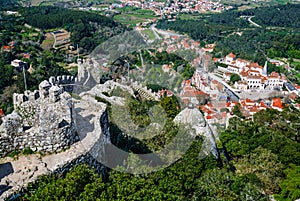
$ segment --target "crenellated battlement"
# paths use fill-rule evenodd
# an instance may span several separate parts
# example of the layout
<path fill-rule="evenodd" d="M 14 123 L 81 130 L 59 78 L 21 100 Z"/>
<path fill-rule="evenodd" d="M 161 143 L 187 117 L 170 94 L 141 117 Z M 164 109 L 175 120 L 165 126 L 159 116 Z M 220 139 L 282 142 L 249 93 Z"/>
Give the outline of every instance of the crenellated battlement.
<path fill-rule="evenodd" d="M 149 100 L 159 100 L 159 98 L 156 94 L 152 92 L 152 89 L 148 89 L 147 86 L 143 86 L 142 84 L 137 82 L 138 81 L 133 82 L 131 79 L 131 83 L 130 86 L 136 91 L 143 97 Z"/>
<path fill-rule="evenodd" d="M 49 82 L 52 86 L 56 85 L 61 86 L 64 88 L 64 91 L 71 92 L 72 92 L 73 88 L 73 85 L 77 82 L 77 78 L 73 76 L 65 75 L 61 76 L 53 77 L 53 76 L 49 78 Z"/>
<path fill-rule="evenodd" d="M 16 110 L 16 106 L 18 106 L 27 101 L 33 102 L 40 98 L 40 94 L 38 90 L 36 90 L 32 92 L 30 91 L 25 91 L 24 94 L 20 94 L 14 93 L 13 96 L 13 102 Z"/>
<path fill-rule="evenodd" d="M 25 91 L 23 94 L 19 94 L 15 93 L 13 96 L 14 109 L 15 109 L 25 102 L 34 102 L 40 98 L 44 99 L 49 97 L 50 98 L 52 102 L 58 101 L 59 99 L 59 95 L 63 93 L 64 91 L 68 92 L 72 92 L 74 84 L 77 82 L 77 78 L 73 76 L 66 75 L 62 75 L 64 76 L 50 77 L 48 81 L 46 80 L 45 80 L 39 84 L 39 90 L 34 90 L 33 92 L 29 91 Z"/>
<path fill-rule="evenodd" d="M 30 91 L 25 91 L 24 94 L 20 94 L 14 93 L 13 95 L 13 99 L 14 109 L 16 110 L 21 108 L 23 103 L 31 104 L 35 104 L 37 100 L 42 99 L 49 99 L 50 102 L 55 102 L 59 100 L 59 96 L 65 91 L 64 87 L 57 85 L 64 80 L 65 81 L 70 81 L 71 84 L 75 78 L 72 77 L 63 76 L 58 78 L 56 82 L 53 78 L 51 79 L 52 83 L 46 80 L 40 83 L 39 88 L 39 90 L 36 90 L 32 92 Z"/>

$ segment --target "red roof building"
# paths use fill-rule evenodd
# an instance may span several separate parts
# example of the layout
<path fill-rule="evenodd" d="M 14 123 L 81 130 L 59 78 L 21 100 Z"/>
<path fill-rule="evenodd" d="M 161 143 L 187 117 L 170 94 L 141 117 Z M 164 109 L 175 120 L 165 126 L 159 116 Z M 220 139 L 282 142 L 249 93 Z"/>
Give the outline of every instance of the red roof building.
<path fill-rule="evenodd" d="M 272 101 L 272 105 L 271 103 L 272 107 L 273 108 L 278 110 L 282 110 L 283 106 L 282 102 L 280 98 L 273 98 Z"/>
<path fill-rule="evenodd" d="M 235 54 L 231 53 L 227 55 L 227 56 L 231 58 L 235 58 L 237 56 Z"/>
<path fill-rule="evenodd" d="M 5 114 L 3 110 L 1 108 L 0 111 L 0 117 L 6 116 L 5 115 Z"/>
<path fill-rule="evenodd" d="M 3 46 L 2 49 L 3 50 L 1 51 L 10 52 L 15 48 L 12 46 Z"/>

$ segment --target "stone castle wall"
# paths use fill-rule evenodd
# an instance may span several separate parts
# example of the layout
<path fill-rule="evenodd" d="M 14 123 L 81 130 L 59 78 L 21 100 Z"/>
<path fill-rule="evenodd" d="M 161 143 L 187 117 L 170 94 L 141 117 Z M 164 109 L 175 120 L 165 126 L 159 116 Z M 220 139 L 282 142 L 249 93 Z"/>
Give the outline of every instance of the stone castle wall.
<path fill-rule="evenodd" d="M 105 103 L 96 102 L 95 98 L 87 99 L 83 97 L 80 101 L 76 101 L 74 107 L 78 109 L 75 113 L 78 113 L 74 117 L 75 124 L 80 124 L 85 119 L 93 118 L 86 122 L 91 122 L 90 126 L 94 130 L 86 129 L 85 128 L 86 123 L 78 127 L 80 139 L 81 140 L 71 145 L 69 149 L 59 153 L 42 156 L 35 154 L 24 157 L 22 156 L 17 160 L 10 162 L 14 171 L 12 173 L 1 179 L 0 186 L 8 186 L 12 187 L 5 189 L 1 195 L 1 188 L 0 190 L 0 200 L 5 200 L 14 194 L 25 190 L 30 182 L 35 182 L 40 175 L 62 173 L 67 172 L 79 163 L 84 163 L 94 167 L 97 173 L 104 175 L 107 169 L 104 165 L 99 162 L 98 155 L 103 155 L 105 151 L 104 146 L 106 143 L 110 143 L 110 134 L 108 122 L 108 114 Z M 32 171 L 28 171 L 29 168 Z"/>
<path fill-rule="evenodd" d="M 50 76 L 49 81 L 52 85 L 56 85 L 61 86 L 63 87 L 64 91 L 68 92 L 72 92 L 73 90 L 73 85 L 77 82 L 77 78 L 73 76 L 69 76 L 63 75 L 64 76 L 51 77 Z"/>
<path fill-rule="evenodd" d="M 66 92 L 62 86 L 58 86 L 62 83 L 72 83 L 75 79 L 72 77 L 63 76 L 56 79 L 50 77 L 50 81 L 43 81 L 39 86 L 39 90 L 33 92 L 27 91 L 23 94 L 14 94 L 13 98 L 14 102 L 14 109 L 13 113 L 8 115 L 3 118 L 3 122 L 0 127 L 0 157 L 2 157 L 13 151 L 21 151 L 27 148 L 42 153 L 59 151 L 68 148 L 73 143 L 77 141 L 76 132 L 72 115 L 73 109 L 73 104 L 70 95 Z"/>
<path fill-rule="evenodd" d="M 152 92 L 152 90 L 147 88 L 147 86 L 141 86 L 143 85 L 137 82 L 138 81 L 132 82 L 131 80 L 131 84 L 130 86 L 136 91 L 144 98 L 148 99 L 149 100 L 154 100 L 158 101 L 159 99 L 159 98 L 156 94 Z"/>

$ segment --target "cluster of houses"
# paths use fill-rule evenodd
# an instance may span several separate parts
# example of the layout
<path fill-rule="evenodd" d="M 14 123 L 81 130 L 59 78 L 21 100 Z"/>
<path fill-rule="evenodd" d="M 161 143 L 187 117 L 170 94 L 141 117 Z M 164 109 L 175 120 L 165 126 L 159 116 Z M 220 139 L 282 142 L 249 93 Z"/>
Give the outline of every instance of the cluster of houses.
<path fill-rule="evenodd" d="M 219 2 L 215 1 L 203 0 L 178 0 L 162 2 L 160 1 L 152 1 L 146 2 L 127 0 L 123 0 L 121 5 L 119 6 L 132 6 L 139 7 L 139 8 L 152 10 L 154 11 L 156 15 L 165 16 L 169 18 L 175 17 L 178 13 L 197 13 L 210 11 L 213 12 L 220 12 L 224 10 L 228 10 L 232 8 L 232 6 L 225 6 Z"/>
<path fill-rule="evenodd" d="M 285 75 L 274 72 L 267 74 L 267 61 L 263 67 L 256 63 L 247 60 L 238 58 L 232 53 L 231 53 L 224 57 L 225 58 L 217 59 L 215 57 L 214 61 L 223 64 L 222 66 L 218 66 L 218 69 L 223 73 L 223 77 L 226 82 L 229 82 L 232 74 L 238 74 L 241 79 L 234 83 L 234 88 L 238 91 L 250 91 L 254 90 L 256 91 L 273 90 L 275 89 L 282 90 L 283 86 L 288 82 Z"/>
<path fill-rule="evenodd" d="M 224 91 L 224 85 L 218 81 L 210 78 L 208 74 L 197 68 L 193 76 L 190 80 L 186 80 L 182 82 L 182 90 L 179 94 L 180 99 L 182 100 L 183 104 L 187 106 L 191 105 L 194 107 L 198 107 L 202 112 L 205 118 L 208 123 L 213 123 L 226 124 L 227 119 L 233 116 L 235 114 L 233 112 L 235 107 L 239 107 L 239 108 L 243 115 L 247 118 L 251 118 L 256 113 L 261 110 L 274 109 L 279 111 L 283 110 L 285 104 L 292 104 L 296 108 L 300 110 L 300 105 L 294 102 L 288 103 L 281 98 L 277 97 L 260 100 L 252 100 L 248 98 L 235 100 L 231 100 L 228 96 Z M 163 90 L 159 92 L 160 97 L 167 96 L 171 96 L 174 94 L 168 90 Z M 299 96 L 295 93 L 289 93 L 288 98 L 290 100 L 296 100 Z M 300 88 L 297 84 L 297 88 Z"/>
<path fill-rule="evenodd" d="M 10 41 L 8 44 L 1 47 L 1 52 L 13 52 L 15 49 L 17 45 L 17 42 L 15 41 Z M 24 53 L 16 54 L 16 56 L 20 58 L 29 59 L 31 58 L 31 54 L 27 52 L 22 52 Z"/>
<path fill-rule="evenodd" d="M 171 36 L 166 35 L 165 39 L 160 43 L 160 47 L 156 50 L 160 52 L 165 51 L 171 53 L 177 54 L 182 57 L 188 61 L 196 68 L 200 66 L 207 68 L 209 65 L 211 58 L 209 54 L 205 54 L 205 53 L 209 48 L 209 50 L 213 49 L 215 45 L 213 44 L 208 45 L 204 48 L 200 46 L 200 41 L 196 41 L 192 39 L 186 38 L 180 35 L 169 35 Z"/>

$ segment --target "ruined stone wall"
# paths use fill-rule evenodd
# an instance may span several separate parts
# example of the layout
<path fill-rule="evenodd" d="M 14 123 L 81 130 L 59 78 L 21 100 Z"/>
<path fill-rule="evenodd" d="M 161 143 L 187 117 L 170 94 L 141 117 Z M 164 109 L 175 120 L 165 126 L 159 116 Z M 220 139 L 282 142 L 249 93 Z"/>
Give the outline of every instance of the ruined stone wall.
<path fill-rule="evenodd" d="M 136 81 L 131 80 L 129 83 L 132 89 L 138 92 L 140 95 L 141 96 L 146 99 L 151 100 L 157 100 L 155 101 L 159 100 L 159 99 L 158 95 L 153 92 L 152 93 L 152 89 L 150 89 L 146 86 L 144 86 Z M 123 80 L 123 84 L 125 84 L 124 82 Z"/>
<path fill-rule="evenodd" d="M 40 90 L 32 92 L 27 91 L 23 94 L 14 94 L 14 112 L 4 117 L 3 122 L 0 127 L 0 157 L 2 157 L 13 151 L 21 151 L 29 147 L 31 150 L 43 153 L 60 151 L 69 147 L 70 145 L 78 140 L 72 115 L 73 111 L 73 104 L 70 95 L 66 92 L 64 92 L 63 87 L 58 87 L 56 82 L 51 83 L 47 81 L 43 81 L 39 86 Z"/>
<path fill-rule="evenodd" d="M 0 180 L 0 186 L 8 186 L 12 187 L 5 189 L 1 195 L 1 188 L 0 191 L 0 200 L 5 200 L 15 193 L 22 192 L 25 190 L 30 182 L 35 182 L 39 176 L 54 173 L 66 173 L 79 163 L 85 163 L 95 168 L 96 172 L 103 175 L 106 173 L 107 169 L 104 165 L 99 162 L 100 161 L 97 157 L 100 155 L 104 155 L 104 143 L 110 143 L 110 136 L 108 120 L 108 113 L 105 104 L 96 102 L 90 105 L 88 101 L 84 100 L 81 100 L 75 103 L 75 108 L 79 109 L 80 114 L 74 118 L 77 124 L 81 120 L 80 115 L 85 118 L 91 114 L 93 114 L 91 119 L 93 130 L 91 130 L 77 142 L 71 145 L 70 148 L 60 153 L 41 156 L 35 154 L 24 157 L 20 156 L 20 158 L 10 163 L 14 171 L 10 174 Z"/>

